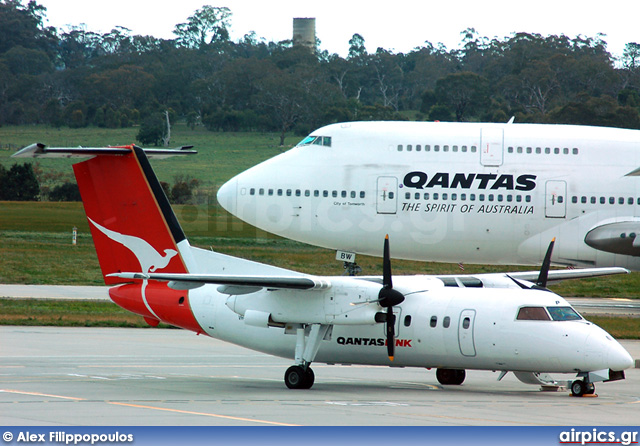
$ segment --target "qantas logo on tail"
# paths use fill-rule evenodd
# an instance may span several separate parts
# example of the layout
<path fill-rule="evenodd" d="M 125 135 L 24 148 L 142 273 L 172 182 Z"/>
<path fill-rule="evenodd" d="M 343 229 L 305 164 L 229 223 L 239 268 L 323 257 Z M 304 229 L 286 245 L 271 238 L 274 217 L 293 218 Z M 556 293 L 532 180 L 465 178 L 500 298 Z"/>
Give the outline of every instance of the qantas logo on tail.
<path fill-rule="evenodd" d="M 165 249 L 163 255 L 147 242 L 140 238 L 134 236 L 126 235 L 110 230 L 100 225 L 89 218 L 90 223 L 112 240 L 123 245 L 132 252 L 140 263 L 141 271 L 145 273 L 152 272 L 166 267 L 172 258 L 178 254 L 177 250 L 169 249 Z"/>

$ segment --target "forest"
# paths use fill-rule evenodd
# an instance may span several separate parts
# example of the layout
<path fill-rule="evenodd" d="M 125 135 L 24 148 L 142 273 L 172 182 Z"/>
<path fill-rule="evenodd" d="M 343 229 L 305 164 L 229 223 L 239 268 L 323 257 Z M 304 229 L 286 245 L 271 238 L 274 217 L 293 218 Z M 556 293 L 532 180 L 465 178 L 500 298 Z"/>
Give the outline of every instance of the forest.
<path fill-rule="evenodd" d="M 452 50 L 426 42 L 405 55 L 380 48 L 374 53 L 366 52 L 364 36 L 353 34 L 346 58 L 323 51 L 321 41 L 313 49 L 293 41 L 267 42 L 252 32 L 235 42 L 229 38 L 231 9 L 203 5 L 184 23 L 175 24 L 174 39 L 167 40 L 131 34 L 127 28 L 117 27 L 107 34 L 97 34 L 79 25 L 63 30 L 45 26 L 46 9 L 35 1 L 0 0 L 0 125 L 46 124 L 56 127 L 119 127 L 140 126 L 139 140 L 158 144 L 167 119 L 185 121 L 190 126 L 203 126 L 212 131 L 273 131 L 284 136 L 291 132 L 303 135 L 327 123 L 356 120 L 421 120 L 505 122 L 514 115 L 517 122 L 565 123 L 640 128 L 640 43 L 627 43 L 623 56 L 616 60 L 608 51 L 602 35 L 593 37 L 516 33 L 502 39 L 487 39 L 471 29 L 462 31 L 460 49 Z"/>

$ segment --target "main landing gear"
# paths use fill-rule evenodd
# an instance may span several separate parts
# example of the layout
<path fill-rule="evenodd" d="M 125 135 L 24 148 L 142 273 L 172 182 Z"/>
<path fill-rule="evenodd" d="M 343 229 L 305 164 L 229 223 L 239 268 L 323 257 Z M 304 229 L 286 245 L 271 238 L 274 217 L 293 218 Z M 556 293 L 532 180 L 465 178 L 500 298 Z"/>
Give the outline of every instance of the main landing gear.
<path fill-rule="evenodd" d="M 581 379 L 577 379 L 573 381 L 570 387 L 571 395 L 577 397 L 581 397 L 585 395 L 595 395 L 595 385 L 592 383 Z"/>
<path fill-rule="evenodd" d="M 443 385 L 461 385 L 464 381 L 466 377 L 466 372 L 462 369 L 448 369 L 438 368 L 436 372 L 436 377 L 439 383 Z"/>
<path fill-rule="evenodd" d="M 307 327 L 301 325 L 297 330 L 296 334 L 297 336 L 295 352 L 295 360 L 296 364 L 288 368 L 284 376 L 285 385 L 290 389 L 310 389 L 314 383 L 315 377 L 313 370 L 309 367 L 317 353 L 321 342 L 329 332 L 330 325 L 312 324 L 306 335 Z"/>
<path fill-rule="evenodd" d="M 288 368 L 284 375 L 284 379 L 286 386 L 290 389 L 310 389 L 314 383 L 315 377 L 313 370 L 308 366 L 305 371 L 303 366 L 294 365 Z"/>

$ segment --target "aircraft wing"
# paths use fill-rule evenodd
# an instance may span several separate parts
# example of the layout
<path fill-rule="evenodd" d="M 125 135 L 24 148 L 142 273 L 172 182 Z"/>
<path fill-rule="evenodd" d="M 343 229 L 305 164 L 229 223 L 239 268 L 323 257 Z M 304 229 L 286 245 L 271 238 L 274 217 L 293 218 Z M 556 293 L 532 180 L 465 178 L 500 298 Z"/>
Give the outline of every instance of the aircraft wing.
<path fill-rule="evenodd" d="M 607 268 L 592 268 L 574 269 L 550 270 L 548 274 L 548 281 L 557 281 L 571 279 L 578 279 L 619 274 L 628 274 L 631 272 L 625 268 L 617 267 L 611 267 Z M 535 282 L 539 275 L 539 271 L 529 271 L 527 272 L 519 272 L 507 273 L 510 277 L 521 280 L 531 281 Z"/>
<path fill-rule="evenodd" d="M 108 276 L 131 280 L 150 280 L 165 281 L 169 282 L 169 286 L 174 289 L 192 289 L 207 284 L 215 284 L 237 288 L 242 287 L 256 291 L 261 288 L 280 289 L 311 290 L 325 289 L 330 287 L 331 283 L 327 280 L 314 276 L 273 276 L 231 275 L 197 274 L 131 273 L 115 273 Z"/>

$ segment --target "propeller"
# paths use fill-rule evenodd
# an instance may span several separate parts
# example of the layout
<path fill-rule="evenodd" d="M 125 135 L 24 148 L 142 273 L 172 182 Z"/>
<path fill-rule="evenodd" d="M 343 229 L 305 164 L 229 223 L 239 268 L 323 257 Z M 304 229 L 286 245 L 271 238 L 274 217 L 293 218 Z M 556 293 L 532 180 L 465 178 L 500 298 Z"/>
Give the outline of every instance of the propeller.
<path fill-rule="evenodd" d="M 387 308 L 386 317 L 386 330 L 387 350 L 390 361 L 394 361 L 395 337 L 395 317 L 392 307 L 403 302 L 405 298 L 403 294 L 398 291 L 393 289 L 389 243 L 389 237 L 387 234 L 384 241 L 383 258 L 383 286 L 378 295 L 378 301 L 381 307 Z"/>
<path fill-rule="evenodd" d="M 545 257 L 542 264 L 538 278 L 536 282 L 536 285 L 543 288 L 546 288 L 549 270 L 550 269 L 552 252 L 555 242 L 555 236 L 550 243 L 547 250 Z"/>

